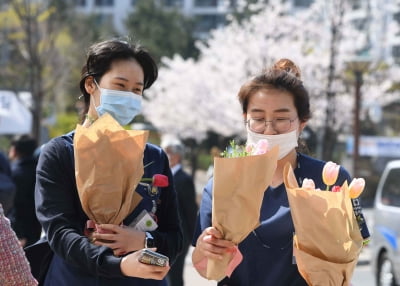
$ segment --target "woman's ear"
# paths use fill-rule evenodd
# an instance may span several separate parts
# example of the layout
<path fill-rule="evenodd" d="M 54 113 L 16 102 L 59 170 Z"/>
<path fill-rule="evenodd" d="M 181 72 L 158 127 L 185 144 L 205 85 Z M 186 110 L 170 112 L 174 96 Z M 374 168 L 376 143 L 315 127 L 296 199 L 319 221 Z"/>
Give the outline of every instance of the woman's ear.
<path fill-rule="evenodd" d="M 243 121 L 245 122 L 247 119 L 247 113 L 245 113 L 247 112 L 243 113 Z"/>
<path fill-rule="evenodd" d="M 303 131 L 307 124 L 307 121 L 304 121 L 300 123 L 299 128 L 299 133 L 300 135 L 302 131 Z"/>
<path fill-rule="evenodd" d="M 86 76 L 85 83 L 85 88 L 87 92 L 88 93 L 92 95 L 97 88 L 97 86 L 94 81 L 94 77 L 92 76 L 88 76 L 87 78 Z"/>

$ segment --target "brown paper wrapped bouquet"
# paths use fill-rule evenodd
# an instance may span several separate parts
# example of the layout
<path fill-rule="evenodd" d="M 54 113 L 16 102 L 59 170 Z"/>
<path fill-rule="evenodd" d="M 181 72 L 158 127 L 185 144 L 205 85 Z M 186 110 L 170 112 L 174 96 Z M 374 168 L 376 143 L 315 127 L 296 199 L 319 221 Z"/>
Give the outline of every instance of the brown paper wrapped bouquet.
<path fill-rule="evenodd" d="M 294 254 L 299 272 L 309 285 L 316 286 L 346 286 L 350 285 L 352 275 L 362 248 L 363 240 L 352 206 L 351 197 L 358 196 L 364 186 L 358 185 L 353 181 L 350 189 L 346 182 L 341 186 L 335 186 L 329 190 L 329 186 L 335 183 L 337 176 L 324 171 L 330 168 L 324 168 L 323 179 L 327 186 L 327 190 L 315 189 L 312 180 L 304 179 L 302 187 L 299 187 L 291 166 L 287 164 L 284 169 L 284 181 L 287 193 L 295 229 L 294 242 Z M 338 172 L 338 167 L 334 167 L 333 173 Z"/>
<path fill-rule="evenodd" d="M 106 113 L 97 120 L 88 128 L 78 125 L 75 132 L 74 144 L 75 171 L 77 187 L 83 209 L 89 218 L 94 222 L 98 224 L 121 224 L 125 217 L 133 211 L 142 198 L 135 190 L 143 175 L 143 154 L 148 135 L 148 131 L 125 130 L 119 123 L 112 118 L 112 116 Z"/>
<path fill-rule="evenodd" d="M 260 209 L 265 191 L 270 184 L 276 168 L 278 153 L 278 146 L 268 151 L 268 146 L 261 143 L 259 146 L 247 147 L 246 150 L 238 152 L 235 144 L 231 144 L 232 149 L 230 153 L 224 152 L 227 156 L 220 158 L 214 158 L 213 196 L 212 215 L 212 226 L 216 227 L 223 235 L 225 239 L 238 244 L 246 238 L 252 230 L 259 226 Z M 226 254 L 223 260 L 215 260 L 209 259 L 207 263 L 207 278 L 218 281 L 226 276 L 229 263 L 232 255 Z"/>

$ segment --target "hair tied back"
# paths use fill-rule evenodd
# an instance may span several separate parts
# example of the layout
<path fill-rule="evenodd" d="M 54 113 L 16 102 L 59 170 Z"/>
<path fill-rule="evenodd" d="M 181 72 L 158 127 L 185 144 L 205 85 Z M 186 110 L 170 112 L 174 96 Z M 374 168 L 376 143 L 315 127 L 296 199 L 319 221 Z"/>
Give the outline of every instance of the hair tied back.
<path fill-rule="evenodd" d="M 276 70 L 281 70 L 286 72 L 294 76 L 299 79 L 301 79 L 301 74 L 300 70 L 296 64 L 292 61 L 290 59 L 284 58 L 283 59 L 279 59 L 273 66 L 272 68 Z"/>

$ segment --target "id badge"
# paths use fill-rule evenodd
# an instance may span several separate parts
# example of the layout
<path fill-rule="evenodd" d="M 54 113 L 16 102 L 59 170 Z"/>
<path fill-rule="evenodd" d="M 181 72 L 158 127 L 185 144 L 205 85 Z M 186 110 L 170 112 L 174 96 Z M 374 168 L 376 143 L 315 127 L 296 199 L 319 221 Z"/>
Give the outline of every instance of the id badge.
<path fill-rule="evenodd" d="M 149 214 L 147 210 L 144 209 L 132 222 L 129 226 L 134 228 L 136 230 L 144 232 L 147 231 L 152 231 L 156 229 L 157 229 L 158 225 L 151 215 Z"/>

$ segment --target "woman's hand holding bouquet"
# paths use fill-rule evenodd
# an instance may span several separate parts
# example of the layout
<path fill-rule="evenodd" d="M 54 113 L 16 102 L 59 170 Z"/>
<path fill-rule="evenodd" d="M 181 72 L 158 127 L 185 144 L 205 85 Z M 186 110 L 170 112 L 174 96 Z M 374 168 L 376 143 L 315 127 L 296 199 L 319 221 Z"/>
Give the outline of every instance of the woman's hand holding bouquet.
<path fill-rule="evenodd" d="M 241 262 L 242 258 L 237 246 L 253 230 L 259 225 L 260 210 L 265 190 L 270 184 L 276 168 L 278 153 L 278 146 L 269 150 L 267 140 L 262 140 L 256 145 L 243 147 L 231 142 L 230 148 L 223 153 L 223 158 L 214 158 L 213 196 L 212 215 L 212 227 L 207 229 L 198 240 L 199 248 L 208 259 L 196 266 L 207 269 L 205 276 L 210 279 L 219 281 L 226 276 L 230 276 L 235 267 Z"/>
<path fill-rule="evenodd" d="M 92 220 L 88 220 L 86 227 L 86 234 L 95 245 L 104 246 L 111 248 L 115 256 L 122 256 L 128 253 L 142 249 L 145 238 L 145 234 L 144 232 L 122 224 L 121 225 L 111 224 L 97 224 Z M 167 187 L 169 184 L 168 177 L 161 174 L 156 174 L 151 178 L 142 178 L 140 183 L 146 186 L 150 193 L 154 188 L 163 187 Z"/>

